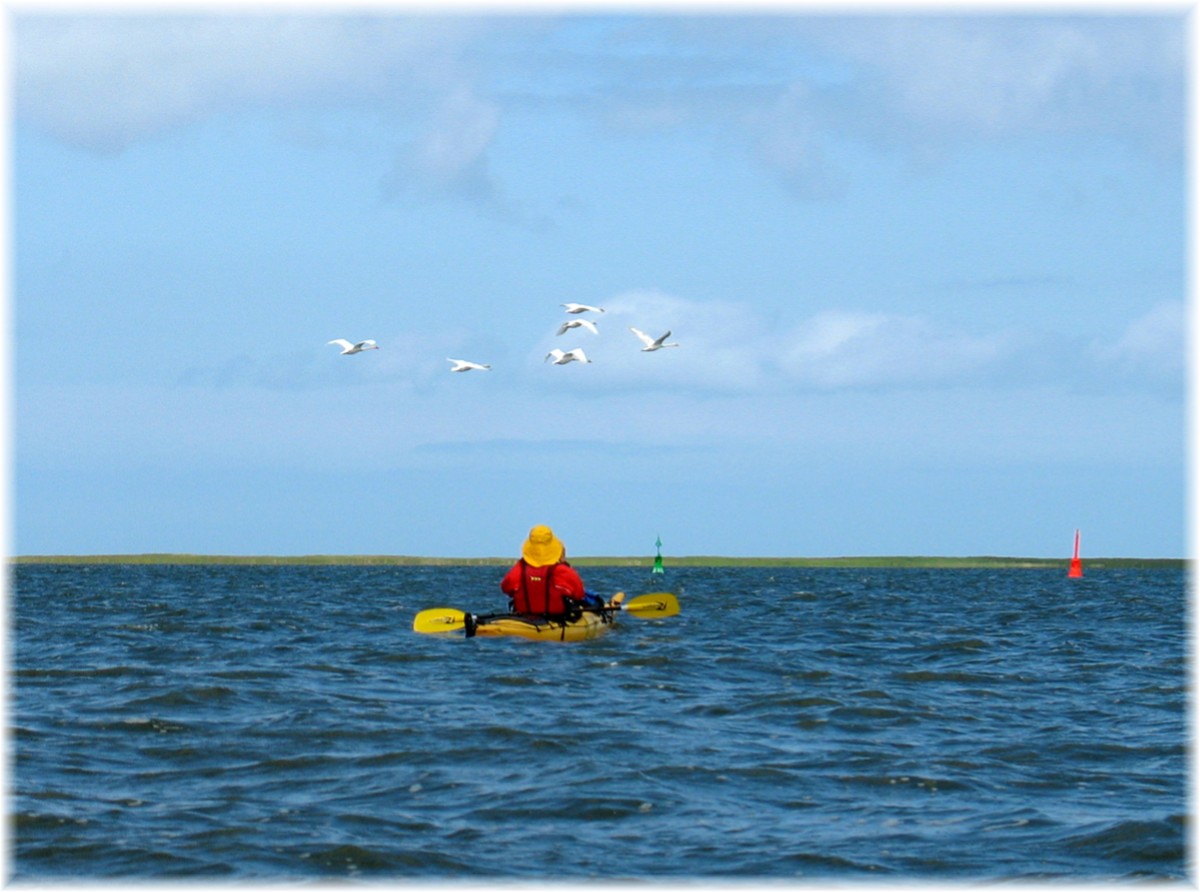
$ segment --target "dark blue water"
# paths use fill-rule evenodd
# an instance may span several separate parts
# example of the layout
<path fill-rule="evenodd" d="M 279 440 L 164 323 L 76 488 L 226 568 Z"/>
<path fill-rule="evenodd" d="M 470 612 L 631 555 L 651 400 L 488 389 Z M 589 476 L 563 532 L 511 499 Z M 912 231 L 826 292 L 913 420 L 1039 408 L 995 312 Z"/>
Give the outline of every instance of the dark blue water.
<path fill-rule="evenodd" d="M 17 880 L 148 878 L 305 879 L 573 879 L 998 880 L 1189 878 L 1185 826 L 1187 757 L 1185 576 L 1182 572 L 1093 570 L 1077 581 L 1058 571 L 680 569 L 667 574 L 668 587 L 681 590 L 682 615 L 652 622 L 627 616 L 601 640 L 572 644 L 417 635 L 410 628 L 416 610 L 445 604 L 482 612 L 499 607 L 498 568 L 21 566 L 11 576 L 11 872 Z M 589 589 L 648 591 L 644 570 L 584 569 Z"/>

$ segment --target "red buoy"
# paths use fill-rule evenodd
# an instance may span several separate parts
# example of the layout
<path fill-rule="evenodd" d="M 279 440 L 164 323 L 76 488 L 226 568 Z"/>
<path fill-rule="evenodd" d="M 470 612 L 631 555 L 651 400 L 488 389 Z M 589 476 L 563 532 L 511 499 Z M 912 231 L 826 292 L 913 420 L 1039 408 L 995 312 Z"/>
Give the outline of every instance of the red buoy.
<path fill-rule="evenodd" d="M 1078 528 L 1075 534 L 1074 552 L 1070 564 L 1068 575 L 1069 578 L 1082 578 L 1083 573 L 1079 550 L 1080 544 L 1080 536 Z"/>

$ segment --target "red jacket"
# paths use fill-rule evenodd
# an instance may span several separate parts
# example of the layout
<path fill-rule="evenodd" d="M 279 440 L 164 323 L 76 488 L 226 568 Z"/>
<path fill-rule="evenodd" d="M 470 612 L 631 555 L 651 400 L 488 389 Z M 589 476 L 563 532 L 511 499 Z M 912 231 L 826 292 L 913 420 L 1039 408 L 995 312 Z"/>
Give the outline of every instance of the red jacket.
<path fill-rule="evenodd" d="M 500 584 L 501 590 L 512 598 L 514 611 L 523 614 L 561 614 L 565 613 L 564 598 L 583 600 L 585 593 L 584 584 L 578 573 L 565 561 L 542 567 L 532 567 L 520 558 L 507 573 Z"/>

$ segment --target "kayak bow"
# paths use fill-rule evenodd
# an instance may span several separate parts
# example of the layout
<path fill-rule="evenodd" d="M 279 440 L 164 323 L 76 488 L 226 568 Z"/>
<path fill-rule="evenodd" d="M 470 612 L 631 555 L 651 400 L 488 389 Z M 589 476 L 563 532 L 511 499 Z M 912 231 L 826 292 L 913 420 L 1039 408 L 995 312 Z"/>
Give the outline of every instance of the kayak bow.
<path fill-rule="evenodd" d="M 467 637 L 488 637 L 515 636 L 533 640 L 578 641 L 598 637 L 613 625 L 617 613 L 623 611 L 641 618 L 667 617 L 680 613 L 677 597 L 668 593 L 655 593 L 639 596 L 625 602 L 623 593 L 617 593 L 609 603 L 599 610 L 586 610 L 576 619 L 541 617 L 507 613 L 479 616 L 452 608 L 433 608 L 419 612 L 414 619 L 413 628 L 418 633 L 439 634 L 463 630 Z"/>

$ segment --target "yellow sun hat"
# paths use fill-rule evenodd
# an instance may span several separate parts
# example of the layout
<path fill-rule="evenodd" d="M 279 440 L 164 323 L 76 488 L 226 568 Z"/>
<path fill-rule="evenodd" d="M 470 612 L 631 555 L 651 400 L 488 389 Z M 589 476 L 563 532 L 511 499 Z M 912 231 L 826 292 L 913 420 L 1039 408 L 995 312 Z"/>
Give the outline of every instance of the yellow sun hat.
<path fill-rule="evenodd" d="M 523 543 L 521 553 L 526 563 L 535 567 L 549 566 L 560 561 L 565 553 L 565 549 L 561 541 L 556 538 L 550 528 L 544 525 L 536 525 L 531 529 L 527 540 Z"/>

